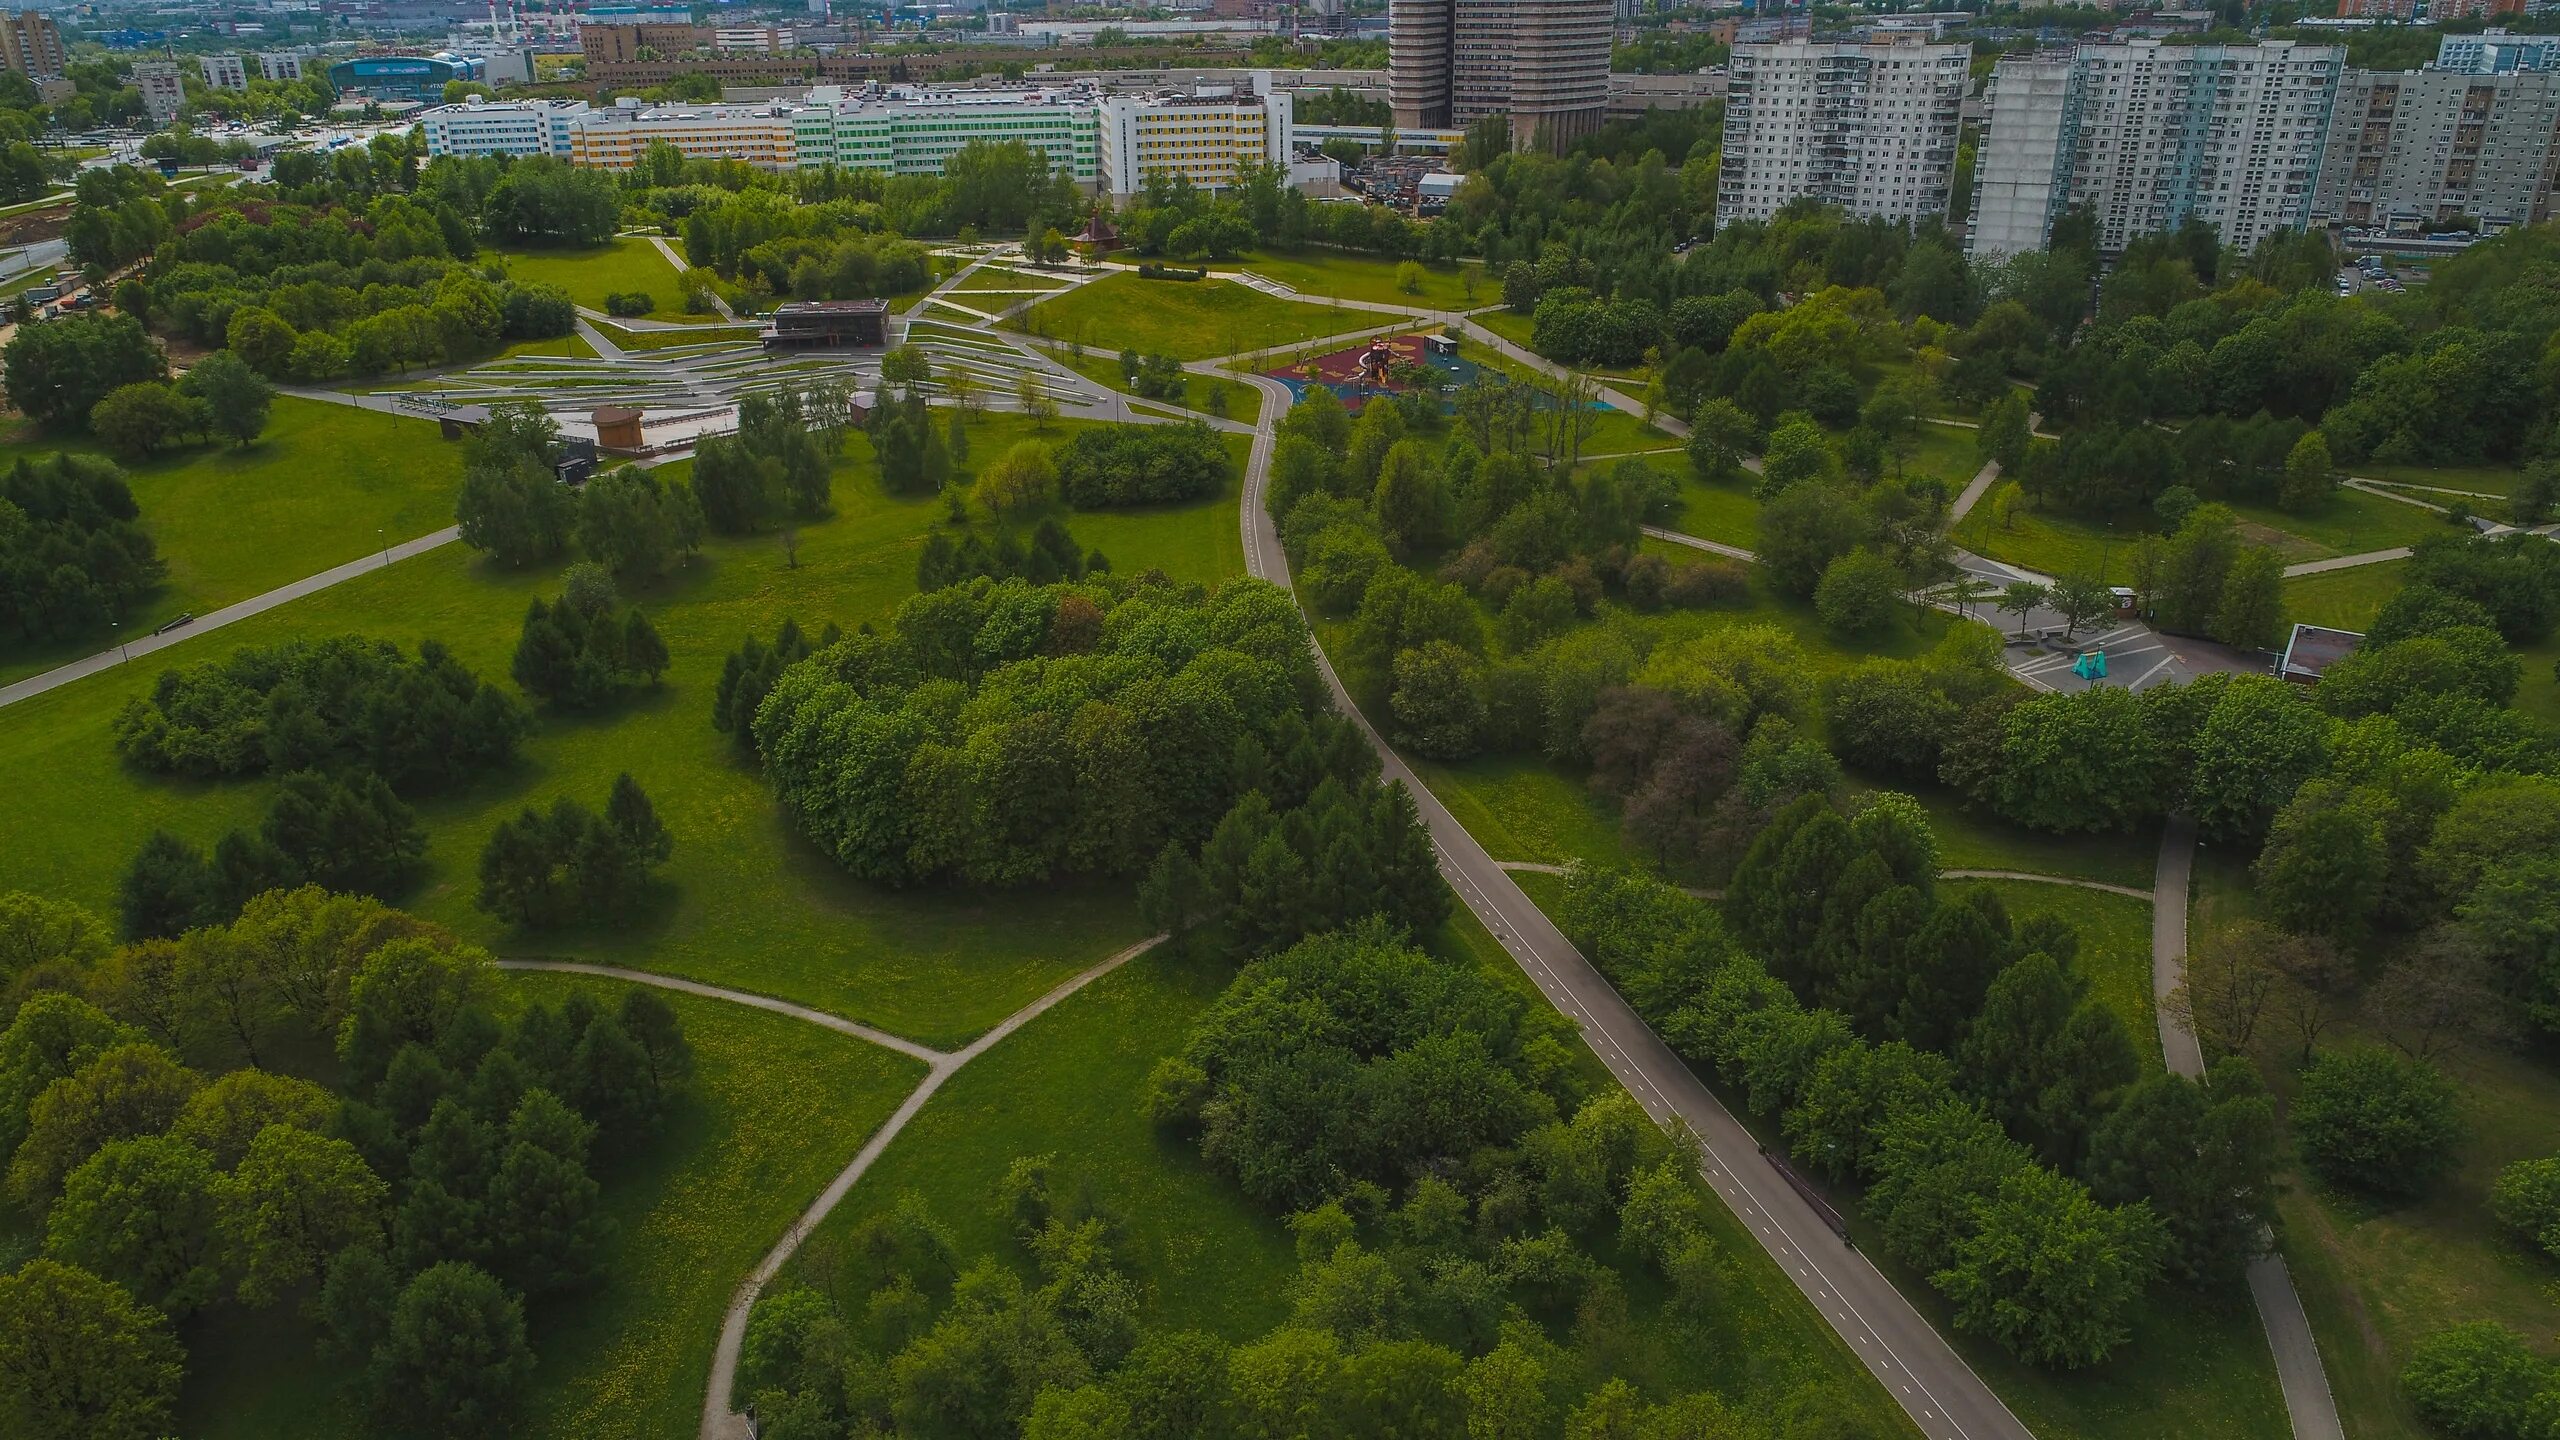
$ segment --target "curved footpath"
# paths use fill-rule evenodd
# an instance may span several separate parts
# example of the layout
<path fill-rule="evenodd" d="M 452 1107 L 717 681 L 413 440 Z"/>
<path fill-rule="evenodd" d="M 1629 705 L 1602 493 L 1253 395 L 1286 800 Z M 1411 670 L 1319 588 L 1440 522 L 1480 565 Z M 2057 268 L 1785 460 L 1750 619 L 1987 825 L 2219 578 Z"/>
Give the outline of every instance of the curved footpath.
<path fill-rule="evenodd" d="M 2343 1428 L 2307 1316 L 2281 1255 L 2271 1252 L 2250 1263 L 2245 1276 L 2269 1343 L 2294 1440 L 2344 1440 Z M 2197 1037 L 2167 1002 L 2183 982 L 2187 949 L 2189 888 L 2197 835 L 2192 818 L 2178 815 L 2165 825 L 2155 874 L 2153 944 L 2155 1014 L 2167 1067 L 2175 1074 L 2201 1079 L 2205 1067 Z"/>
<path fill-rule="evenodd" d="M 1383 742 L 1349 698 L 1318 645 L 1317 659 L 1342 711 L 1360 725 L 1380 754 L 1385 777 L 1405 783 L 1431 832 L 1444 874 L 1458 895 L 1560 1010 L 1576 1020 L 1587 1043 L 1658 1123 L 1684 1122 L 1705 1146 L 1705 1175 L 1762 1245 L 1930 1440 L 2022 1440 L 2032 1434 L 1867 1258 L 1843 1242 L 1759 1152 L 1756 1141 Z M 1248 376 L 1266 395 L 1241 505 L 1248 571 L 1286 586 L 1288 566 L 1262 502 L 1272 434 L 1291 397 L 1285 386 L 1267 377 Z"/>
<path fill-rule="evenodd" d="M 752 1308 L 766 1286 L 944 1083 L 972 1060 L 1069 996 L 1165 940 L 1161 933 L 1129 947 L 1066 979 L 956 1052 L 943 1052 L 824 1012 L 763 995 L 714 986 L 670 975 L 580 962 L 544 960 L 500 960 L 503 970 L 557 972 L 600 976 L 758 1008 L 815 1024 L 898 1052 L 927 1063 L 927 1075 L 784 1234 L 740 1286 L 725 1313 L 706 1390 L 699 1440 L 753 1440 L 753 1422 L 732 1408 L 735 1374 Z"/>

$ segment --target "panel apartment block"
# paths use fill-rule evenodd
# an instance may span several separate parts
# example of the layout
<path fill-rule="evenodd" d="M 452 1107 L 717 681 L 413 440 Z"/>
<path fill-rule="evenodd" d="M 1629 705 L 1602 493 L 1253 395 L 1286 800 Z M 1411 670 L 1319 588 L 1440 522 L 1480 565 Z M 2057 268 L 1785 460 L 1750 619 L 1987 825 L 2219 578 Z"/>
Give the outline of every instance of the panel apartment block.
<path fill-rule="evenodd" d="M 1399 129 L 1461 128 L 1494 113 L 1508 116 L 1515 145 L 1560 148 L 1600 127 L 1607 109 L 1613 0 L 1391 0 L 1389 18 L 1391 102 Z"/>
<path fill-rule="evenodd" d="M 2471 74 L 2433 70 L 2390 72 L 2348 70 L 2341 82 L 2313 206 L 2314 219 L 2411 234 L 2428 224 L 2471 215 L 2495 228 L 2538 221 L 2548 216 L 2554 164 L 2560 162 L 2560 75 L 2548 73 Z"/>
<path fill-rule="evenodd" d="M 1793 200 L 1808 197 L 1839 206 L 1853 217 L 1911 221 L 1944 216 L 1948 207 L 1971 47 L 1898 39 L 1868 43 L 1807 42 L 1735 46 L 1730 65 L 1717 222 L 1765 219 Z"/>
<path fill-rule="evenodd" d="M 426 111 L 417 117 L 430 157 L 505 155 L 522 157 L 540 155 L 567 158 L 571 155 L 574 122 L 592 112 L 587 102 L 568 100 L 482 101 L 477 99 Z"/>
<path fill-rule="evenodd" d="M 2113 254 L 2138 235 L 2177 228 L 2193 217 L 2213 226 L 2225 244 L 2248 249 L 2271 233 L 2307 224 L 2343 62 L 2344 47 L 2269 40 L 2250 45 L 2165 45 L 2155 39 L 2078 46 L 2057 97 L 2046 57 L 2010 57 L 1995 72 L 1989 122 L 1977 169 L 2005 177 L 1999 191 L 1982 195 L 1969 247 L 1985 258 L 2040 247 L 2054 216 L 2083 203 L 2096 211 L 2100 250 Z M 2061 193 L 2046 196 L 2044 228 L 2029 232 L 2022 215 L 2033 197 L 2019 188 L 2049 166 Z"/>
<path fill-rule="evenodd" d="M 32 79 L 62 76 L 67 73 L 67 52 L 59 30 L 49 17 L 35 10 L 0 14 L 0 65 Z"/>

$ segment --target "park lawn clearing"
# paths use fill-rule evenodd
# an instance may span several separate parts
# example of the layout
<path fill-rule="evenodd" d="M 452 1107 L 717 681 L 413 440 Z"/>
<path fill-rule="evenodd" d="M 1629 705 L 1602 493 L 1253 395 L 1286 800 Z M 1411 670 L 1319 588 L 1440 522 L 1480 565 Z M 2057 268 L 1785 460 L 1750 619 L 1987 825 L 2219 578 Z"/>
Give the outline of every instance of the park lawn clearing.
<path fill-rule="evenodd" d="M 1403 290 L 1398 274 L 1403 262 L 1321 251 L 1292 255 L 1265 255 L 1243 262 L 1242 269 L 1310 295 L 1422 309 L 1448 310 L 1469 308 L 1498 298 L 1500 288 L 1479 263 L 1468 262 L 1460 266 L 1423 265 L 1416 293 Z M 1467 296 L 1466 276 L 1474 276 L 1476 296 Z"/>
<path fill-rule="evenodd" d="M 716 346 L 731 347 L 755 344 L 760 336 L 761 328 L 751 325 L 723 325 L 668 329 L 635 330 L 603 322 L 590 321 L 602 337 L 617 347 L 627 351 L 647 351 L 696 346 Z"/>
<path fill-rule="evenodd" d="M 1468 316 L 1472 322 L 1525 349 L 1535 349 L 1531 342 L 1534 331 L 1533 316 L 1508 309 L 1494 309 Z"/>
<path fill-rule="evenodd" d="M 143 521 L 169 571 L 165 585 L 127 622 L 127 634 L 146 632 L 185 612 L 200 615 L 448 525 L 461 473 L 460 447 L 440 441 L 428 422 L 322 402 L 279 396 L 264 435 L 245 450 L 225 444 L 192 447 L 123 466 Z M 13 652 L 0 665 L 0 682 L 18 679 L 101 649 L 99 636 L 62 646 Z M 0 464 L 56 452 L 103 453 L 87 436 L 57 440 L 39 437 L 0 442 Z"/>
<path fill-rule="evenodd" d="M 1367 328 L 1382 318 L 1366 312 L 1282 300 L 1234 282 L 1214 279 L 1194 281 L 1148 280 L 1124 271 L 1047 300 L 1004 324 L 1009 328 L 1095 347 L 1134 348 L 1145 354 L 1169 354 L 1185 361 L 1198 360 Z"/>
<path fill-rule="evenodd" d="M 1159 1059 L 1181 1052 L 1193 1024 L 1233 975 L 1227 964 L 1161 945 L 1094 982 L 979 1056 L 943 1086 L 890 1145 L 801 1253 L 814 1262 L 871 1217 L 887 1214 L 912 1193 L 950 1230 L 963 1265 L 982 1255 L 998 1255 L 1031 1274 L 1029 1258 L 995 1207 L 1001 1179 L 1017 1157 L 1050 1155 L 1063 1194 L 1084 1187 L 1127 1224 L 1127 1241 L 1150 1321 L 1166 1328 L 1203 1328 L 1235 1340 L 1260 1333 L 1286 1315 L 1286 1281 L 1295 1264 L 1292 1244 L 1281 1222 L 1256 1210 L 1200 1159 L 1196 1144 L 1158 1133 L 1139 1104 L 1146 1076 Z"/>
<path fill-rule="evenodd" d="M 573 333 L 567 336 L 518 342 L 503 349 L 493 359 L 499 361 L 531 356 L 598 359 L 596 350 L 581 336 Z"/>
<path fill-rule="evenodd" d="M 827 1029 L 731 1002 L 660 992 L 676 1010 L 697 1061 L 692 1093 L 633 1165 L 603 1171 L 605 1209 L 618 1223 L 604 1254 L 605 1289 L 541 1306 L 531 1318 L 542 1360 L 525 1435 L 599 1440 L 684 1435 L 698 1422 L 720 1324 L 736 1286 L 924 1076 L 921 1062 Z M 631 982 L 552 974 L 518 974 L 510 985 L 528 1000 L 560 1001 L 582 989 L 610 1011 Z"/>
<path fill-rule="evenodd" d="M 1210 395 L 1223 392 L 1226 401 L 1223 417 L 1250 426 L 1258 423 L 1263 399 L 1258 388 L 1245 382 L 1185 372 L 1183 394 L 1179 401 L 1157 400 L 1152 403 L 1177 404 L 1197 414 L 1210 415 Z M 1116 354 L 1091 349 L 1080 355 L 1070 349 L 1055 346 L 1047 351 L 1050 358 L 1100 385 L 1122 394 L 1135 396 Z"/>
<path fill-rule="evenodd" d="M 924 1075 L 920 1062 L 820 1027 L 734 1003 L 659 991 L 676 1012 L 695 1057 L 695 1080 L 659 1135 L 627 1164 L 600 1163 L 602 1209 L 615 1223 L 603 1249 L 600 1288 L 539 1302 L 527 1317 L 538 1361 L 529 1413 L 511 1435 L 625 1440 L 689 1434 L 698 1421 L 722 1316 L 739 1282 Z M 180 1407 L 185 1433 L 211 1440 L 343 1435 L 361 1428 L 313 1354 L 314 1330 L 297 1316 L 223 1307 L 184 1329 L 190 1380 Z M 501 1004 L 553 1003 L 583 991 L 610 1014 L 631 984 L 598 977 L 516 972 L 502 981 Z"/>
<path fill-rule="evenodd" d="M 2071 968 L 2122 1022 L 2146 1075 L 2165 1070 L 2153 1000 L 2151 943 L 2152 907 L 2148 901 L 2079 887 L 2012 880 L 1945 879 L 1939 885 L 1952 893 L 1985 888 L 1998 897 L 2014 925 L 2044 914 L 2063 920 L 2080 933 L 2080 953 Z"/>
<path fill-rule="evenodd" d="M 2516 708 L 2547 724 L 2560 725 L 2560 639 L 2547 638 L 2531 645 L 2515 647 L 2523 662 L 2524 674 L 2514 704 Z"/>
<path fill-rule="evenodd" d="M 577 305 L 602 312 L 607 294 L 647 293 L 653 300 L 653 314 L 664 312 L 671 316 L 681 312 L 682 292 L 678 272 L 647 239 L 624 236 L 598 247 L 492 250 L 514 280 L 555 285 L 568 292 Z"/>
<path fill-rule="evenodd" d="M 2071 514 L 2018 504 L 2005 530 L 1995 521 L 1991 496 L 1955 525 L 1953 539 L 1978 553 L 2049 575 L 2099 574 L 2102 562 L 2108 584 L 2131 584 L 2140 540 L 2159 531 L 2146 517 L 2127 517 L 2113 527 Z M 2232 503 L 2244 540 L 2274 546 L 2288 564 L 2409 545 L 2447 529 L 2442 514 L 2353 489 L 2335 490 L 2316 514 L 2296 515 L 2271 507 Z"/>
<path fill-rule="evenodd" d="M 668 645 L 672 663 L 662 686 L 592 716 L 542 712 L 514 767 L 416 805 L 429 838 L 422 882 L 398 903 L 502 953 L 569 955 L 787 997 L 941 1047 L 962 1043 L 1070 974 L 1145 934 L 1127 886 L 1097 885 L 1018 891 L 890 890 L 857 882 L 805 841 L 771 801 L 756 767 L 708 722 L 711 695 L 726 656 L 751 632 L 768 636 L 786 615 L 810 628 L 880 621 L 913 590 L 916 556 L 943 513 L 939 500 L 893 498 L 880 491 L 866 438 L 855 437 L 837 471 L 835 518 L 801 528 L 795 569 L 774 536 L 711 540 L 689 566 L 634 595 Z M 17 766 L 12 823 L 48 843 L 0 848 L 0 887 L 60 896 L 112 916 L 117 878 L 154 827 L 208 846 L 230 827 L 255 826 L 272 782 L 181 783 L 125 770 L 112 750 L 112 718 L 127 699 L 146 692 L 164 666 L 217 660 L 240 647 L 358 632 L 412 646 L 434 637 L 475 672 L 504 686 L 525 607 L 559 591 L 559 564 L 501 572 L 457 544 L 357 578 L 129 667 L 119 667 L 0 710 L 0 762 Z M 472 906 L 478 855 L 501 820 L 566 794 L 595 807 L 625 770 L 647 790 L 676 840 L 663 899 L 618 924 L 531 934 L 512 933 Z M 1233 496 L 1069 526 L 1124 567 L 1180 563 L 1194 579 L 1241 568 L 1238 550 L 1206 551 L 1210 525 L 1235 532 Z M 979 462 L 1034 432 L 1023 416 L 983 415 L 972 429 Z M 1082 427 L 1060 419 L 1050 436 Z"/>
<path fill-rule="evenodd" d="M 2011 870 L 2149 889 L 2154 884 L 2157 838 L 2149 830 L 2133 835 L 2113 833 L 2061 836 L 2029 831 L 1968 807 L 1958 795 L 1942 786 L 1876 782 L 1875 788 L 1911 793 L 1927 813 L 1938 845 L 1940 866 L 1949 869 Z M 2060 893 L 2103 896 L 2103 892 L 2074 891 L 2059 887 L 2040 887 Z"/>
<path fill-rule="evenodd" d="M 1948 484 L 1950 500 L 1982 469 L 1976 454 L 1976 433 L 1970 429 L 1923 421 L 1914 431 L 1911 451 L 1904 461 L 1904 474 L 1933 476 Z"/>
<path fill-rule="evenodd" d="M 974 270 L 953 288 L 958 293 L 981 291 L 1037 291 L 1050 292 L 1065 288 L 1071 283 L 1062 277 L 1033 270 L 1020 270 L 988 265 Z"/>
<path fill-rule="evenodd" d="M 1592 407 L 1592 423 L 1579 448 L 1579 454 L 1595 456 L 1654 450 L 1678 445 L 1675 438 L 1646 421 L 1641 415 L 1602 402 Z M 1551 391 L 1560 382 L 1491 348 L 1472 341 L 1461 340 L 1459 357 L 1524 383 Z M 1533 433 L 1532 446 L 1543 453 L 1543 418 L 1538 433 Z"/>
<path fill-rule="evenodd" d="M 2392 561 L 2289 578 L 2283 582 L 2285 617 L 2289 622 L 2313 624 L 2361 633 L 2368 630 L 2384 604 L 2405 585 L 2407 572 L 2406 561 Z"/>
<path fill-rule="evenodd" d="M 1623 842 L 1617 817 L 1579 776 L 1534 756 L 1484 756 L 1462 761 L 1433 761 L 1407 756 L 1412 769 L 1487 851 L 1498 860 L 1564 864 L 1579 860 L 1605 866 L 1638 866 L 1644 861 Z"/>
<path fill-rule="evenodd" d="M 2350 1440 L 2435 1440 L 2441 1433 L 2420 1422 L 2400 1390 L 2397 1377 L 2417 1342 L 2441 1329 L 2477 1319 L 2504 1323 L 2545 1356 L 2560 1355 L 2553 1338 L 2551 1288 L 2560 1271 L 2496 1224 L 2485 1198 L 2498 1172 L 2514 1160 L 2549 1156 L 2560 1128 L 2560 1079 L 2546 1058 L 2496 1047 L 2459 1044 L 2435 1061 L 2459 1089 L 2464 1130 L 2453 1169 L 2416 1201 L 2395 1202 L 2339 1192 L 2297 1167 L 2279 1193 L 2283 1248 L 2312 1326 Z M 2206 851 L 2197 863 L 2193 945 L 2206 947 L 2242 919 L 2261 918 L 2245 862 Z M 2298 1094 L 2302 1044 L 2289 1028 L 2263 1025 L 2251 1053 L 2283 1108 Z M 2361 1019 L 2348 1019 L 2320 1035 L 2321 1047 L 2384 1042 Z"/>
<path fill-rule="evenodd" d="M 1757 477 L 1747 472 L 1726 483 L 1711 483 L 1698 479 L 1684 457 L 1675 451 L 1652 463 L 1680 477 L 1677 509 L 1664 523 L 1663 528 L 1747 549 L 1756 548 L 1762 503 L 1753 495 L 1750 488 Z M 1703 553 L 1689 550 L 1692 558 Z"/>

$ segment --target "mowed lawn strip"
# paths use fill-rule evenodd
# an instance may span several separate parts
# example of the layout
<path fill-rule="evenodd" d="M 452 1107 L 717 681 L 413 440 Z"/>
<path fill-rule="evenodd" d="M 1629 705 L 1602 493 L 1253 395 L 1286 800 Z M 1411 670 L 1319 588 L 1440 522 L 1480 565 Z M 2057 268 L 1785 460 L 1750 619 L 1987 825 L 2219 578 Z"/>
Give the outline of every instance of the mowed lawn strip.
<path fill-rule="evenodd" d="M 1150 280 L 1122 272 L 1045 301 L 1005 325 L 1033 334 L 1083 343 L 1088 349 L 1133 347 L 1144 353 L 1165 353 L 1186 360 L 1197 360 L 1366 328 L 1392 318 L 1368 312 L 1282 300 L 1230 280 Z"/>
<path fill-rule="evenodd" d="M 1265 255 L 1242 262 L 1240 269 L 1278 282 L 1305 294 L 1423 309 L 1449 310 L 1471 308 L 1498 298 L 1500 286 L 1489 277 L 1481 264 L 1470 262 L 1460 266 L 1424 265 L 1416 293 L 1406 292 L 1399 278 L 1402 262 L 1340 253 L 1311 252 L 1297 255 Z M 1468 298 L 1467 276 L 1475 278 L 1475 297 Z"/>
<path fill-rule="evenodd" d="M 2407 561 L 2390 561 L 2286 579 L 2283 585 L 2286 620 L 2360 632 L 2367 630 L 2384 605 L 2407 581 Z"/>
<path fill-rule="evenodd" d="M 609 293 L 646 293 L 652 297 L 654 311 L 671 317 L 681 312 L 682 293 L 679 274 L 654 244 L 643 238 L 619 237 L 602 247 L 522 249 L 491 252 L 505 266 L 510 277 L 528 283 L 552 284 L 566 290 L 577 305 L 602 312 Z"/>
<path fill-rule="evenodd" d="M 461 447 L 441 441 L 428 421 L 279 396 L 263 437 L 245 449 L 224 444 L 194 447 L 123 466 L 146 530 L 169 571 L 167 582 L 126 624 L 126 634 L 148 631 L 181 613 L 203 614 L 453 523 L 452 507 L 461 472 Z M 0 682 L 15 680 L 104 648 L 104 636 L 47 648 L 10 652 L 0 663 Z M 0 444 L 0 465 L 59 452 L 104 455 L 104 449 L 86 437 L 56 439 L 28 426 Z"/>
<path fill-rule="evenodd" d="M 1985 555 L 2049 575 L 2097 574 L 2102 561 L 2110 583 L 2130 583 L 2141 538 L 2158 532 L 2144 517 L 2132 517 L 2110 527 L 2067 512 L 2039 510 L 2019 502 L 2007 527 L 1998 524 L 1990 495 L 1953 529 L 1956 542 Z M 2447 530 L 2444 517 L 2436 512 L 2358 490 L 2339 489 L 2314 512 L 2296 515 L 2268 506 L 2233 504 L 2245 541 L 2274 546 L 2288 564 L 2408 545 Z"/>
<path fill-rule="evenodd" d="M 940 501 L 883 495 L 866 440 L 856 437 L 838 471 L 835 518 L 802 528 L 796 569 L 772 536 L 712 541 L 687 569 L 634 595 L 667 642 L 673 662 L 662 686 L 590 717 L 543 712 L 515 767 L 417 805 L 429 835 L 424 881 L 400 903 L 507 954 L 562 954 L 674 973 L 806 1002 L 935 1045 L 960 1044 L 1075 970 L 1143 935 L 1128 886 L 1090 885 L 1021 892 L 890 891 L 858 882 L 804 840 L 775 806 L 745 751 L 709 726 L 710 699 L 726 655 L 751 631 L 768 636 L 786 615 L 809 627 L 880 620 L 913 590 L 916 554 L 941 517 Z M 163 827 L 207 847 L 230 827 L 253 827 L 273 790 L 268 780 L 196 784 L 129 772 L 113 754 L 112 717 L 166 666 L 215 660 L 240 647 L 358 632 L 403 644 L 438 638 L 468 667 L 504 686 L 526 605 L 559 592 L 559 565 L 502 572 L 456 544 L 0 711 L 0 761 L 16 767 L 13 824 L 46 843 L 0 847 L 0 887 L 57 895 L 112 915 L 118 878 L 150 830 Z M 501 820 L 564 795 L 597 807 L 624 770 L 648 791 L 676 840 L 666 900 L 618 926 L 513 934 L 473 907 L 478 855 Z M 1234 493 L 1191 505 L 1064 519 L 1083 545 L 1104 549 L 1122 569 L 1164 568 L 1181 578 L 1208 580 L 1240 570 Z M 971 425 L 976 464 L 1035 430 L 1020 416 L 984 415 Z M 1080 426 L 1060 419 L 1043 438 L 1058 441 Z"/>
<path fill-rule="evenodd" d="M 814 1025 L 737 1004 L 659 991 L 678 1016 L 697 1063 L 693 1085 L 660 1134 L 626 1164 L 598 1166 L 604 1212 L 613 1221 L 597 1289 L 538 1302 L 527 1317 L 538 1361 L 529 1414 L 509 1434 L 584 1440 L 653 1440 L 690 1434 L 698 1420 L 722 1315 L 739 1282 L 923 1076 L 921 1063 Z M 188 1327 L 189 1381 L 182 1410 L 185 1433 L 213 1440 L 341 1436 L 357 1426 L 314 1351 L 312 1330 L 293 1318 L 223 1309 Z M 502 1006 L 558 1002 L 583 991 L 610 1014 L 630 984 L 596 977 L 521 973 L 506 977 Z"/>

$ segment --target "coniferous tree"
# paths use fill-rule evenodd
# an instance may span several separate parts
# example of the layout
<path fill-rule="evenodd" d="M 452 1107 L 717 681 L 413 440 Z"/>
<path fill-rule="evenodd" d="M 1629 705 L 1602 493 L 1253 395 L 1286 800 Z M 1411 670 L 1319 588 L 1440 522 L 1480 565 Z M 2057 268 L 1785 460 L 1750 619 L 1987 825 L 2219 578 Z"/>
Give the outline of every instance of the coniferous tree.
<path fill-rule="evenodd" d="M 124 935 L 131 940 L 171 938 L 214 919 L 217 906 L 214 874 L 200 850 L 164 830 L 154 832 L 140 848 L 121 882 L 119 904 Z"/>

